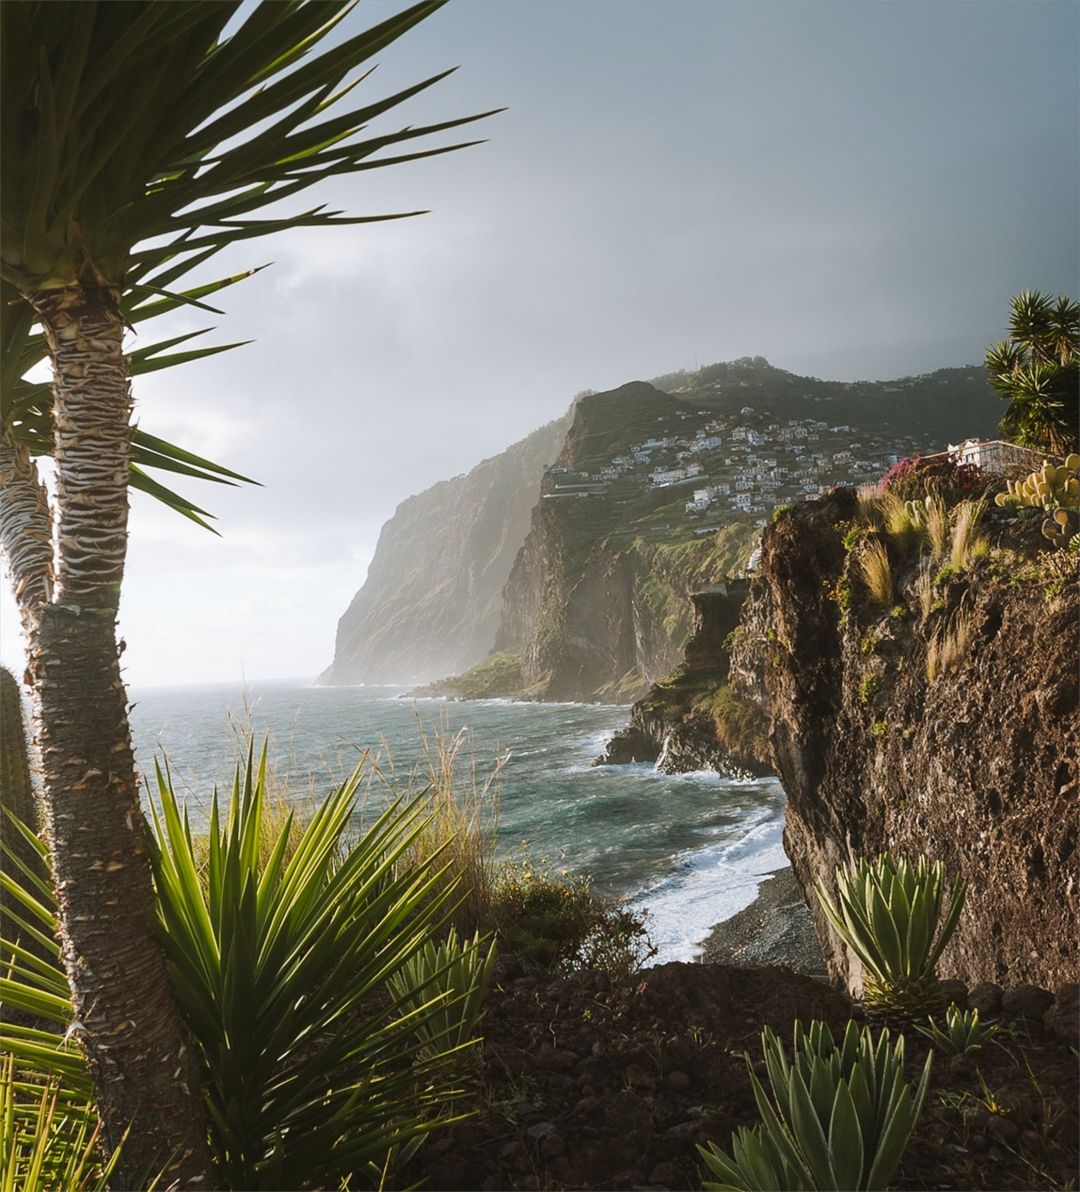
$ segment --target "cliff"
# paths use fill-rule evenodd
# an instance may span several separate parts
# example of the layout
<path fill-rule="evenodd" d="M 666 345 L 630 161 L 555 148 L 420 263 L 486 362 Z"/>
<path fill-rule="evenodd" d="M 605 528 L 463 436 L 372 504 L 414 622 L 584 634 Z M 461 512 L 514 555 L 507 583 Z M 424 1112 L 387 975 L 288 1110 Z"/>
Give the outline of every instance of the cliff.
<path fill-rule="evenodd" d="M 729 682 L 731 644 L 738 637 L 741 612 L 748 593 L 749 580 L 737 579 L 714 584 L 710 589 L 691 594 L 695 622 L 680 665 L 668 676 L 656 684 L 632 707 L 629 725 L 611 740 L 596 765 L 651 761 L 667 774 L 710 769 L 727 776 L 760 775 L 772 772 L 768 741 L 768 720 L 755 703 L 733 692 Z"/>
<path fill-rule="evenodd" d="M 339 623 L 334 663 L 320 681 L 335 683 L 423 682 L 437 675 L 457 674 L 430 689 L 452 695 L 631 701 L 676 666 L 691 629 L 690 593 L 743 568 L 772 509 L 837 484 L 877 479 L 898 454 L 941 448 L 946 440 L 991 431 L 1001 411 L 979 368 L 954 369 L 890 382 L 833 382 L 798 376 L 753 357 L 580 397 L 569 416 L 471 472 L 404 502 L 385 527 L 366 582 Z M 490 663 L 461 674 L 494 650 Z"/>
<path fill-rule="evenodd" d="M 1076 555 L 1045 550 L 1037 521 L 1010 519 L 991 507 L 982 543 L 933 565 L 866 520 L 866 510 L 849 491 L 794 507 L 765 530 L 759 575 L 747 604 L 736 683 L 770 712 L 772 756 L 788 796 L 785 849 L 812 911 L 830 975 L 857 990 L 861 979 L 856 965 L 819 913 L 813 887 L 853 855 L 875 855 L 883 850 L 936 858 L 969 883 L 961 923 L 941 962 L 941 975 L 970 982 L 1031 983 L 1053 988 L 1077 979 L 1077 695 L 1078 599 Z M 886 546 L 890 587 L 883 602 L 871 596 L 864 559 L 872 542 Z"/>
<path fill-rule="evenodd" d="M 485 657 L 494 642 L 502 610 L 502 590 L 528 529 L 543 473 L 562 448 L 570 418 L 569 413 L 463 475 L 440 483 L 403 502 L 382 529 L 366 580 L 339 621 L 333 663 L 318 680 L 323 685 L 419 682 L 468 668 Z"/>

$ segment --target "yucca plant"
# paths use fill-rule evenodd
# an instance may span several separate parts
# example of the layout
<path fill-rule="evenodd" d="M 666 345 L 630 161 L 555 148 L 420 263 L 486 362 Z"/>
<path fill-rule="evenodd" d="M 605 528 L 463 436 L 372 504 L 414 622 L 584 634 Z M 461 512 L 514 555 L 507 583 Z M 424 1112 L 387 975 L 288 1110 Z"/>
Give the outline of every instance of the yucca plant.
<path fill-rule="evenodd" d="M 106 1192 L 119 1158 L 119 1151 L 103 1161 L 99 1152 L 100 1123 L 91 1107 L 81 1105 L 62 1095 L 62 1086 L 55 1080 L 38 1081 L 17 1070 L 14 1056 L 8 1054 L 0 1066 L 0 1192 Z"/>
<path fill-rule="evenodd" d="M 1018 443 L 1062 455 L 1077 449 L 1078 393 L 1080 378 L 1080 304 L 1064 295 L 1054 299 L 1037 291 L 1024 291 L 1010 301 L 1009 337 L 988 348 L 985 361 L 989 386 L 1010 403 L 998 426 L 1002 434 Z"/>
<path fill-rule="evenodd" d="M 927 1057 L 917 1088 L 905 1081 L 903 1036 L 892 1042 L 887 1027 L 875 1039 L 872 1030 L 849 1021 L 839 1047 L 825 1022 L 813 1021 L 807 1031 L 796 1021 L 792 1059 L 789 1064 L 782 1042 L 767 1026 L 762 1033 L 762 1048 L 771 1091 L 768 1095 L 746 1056 L 756 1104 L 763 1120 L 760 1126 L 735 1132 L 730 1155 L 713 1144 L 697 1148 L 709 1169 L 722 1182 L 703 1185 L 714 1192 L 866 1192 L 885 1189 L 900 1160 L 923 1103 L 932 1067 L 932 1054 Z"/>
<path fill-rule="evenodd" d="M 823 882 L 816 889 L 823 910 L 835 931 L 861 961 L 864 972 L 863 998 L 868 1011 L 904 1021 L 917 1019 L 944 1008 L 944 999 L 936 975 L 936 964 L 957 925 L 967 887 L 960 877 L 954 880 L 945 913 L 946 878 L 943 864 L 920 856 L 913 865 L 908 859 L 895 860 L 887 851 L 871 862 L 864 859 L 836 871 L 838 899 L 835 904 Z"/>
<path fill-rule="evenodd" d="M 445 76 L 438 74 L 392 94 L 358 100 L 361 68 L 442 5 L 428 0 L 391 13 L 368 29 L 348 29 L 351 0 L 287 0 L 242 4 L 235 0 L 10 0 L 0 5 L 0 173 L 0 278 L 4 349 L 11 348 L 15 379 L 38 325 L 53 374 L 51 401 L 0 383 L 0 537 L 26 634 L 31 682 L 42 745 L 43 793 L 54 856 L 65 961 L 109 1146 L 137 1119 L 117 1177 L 130 1186 L 160 1155 L 173 1155 L 170 1179 L 205 1187 L 211 1170 L 200 1098 L 186 1094 L 198 1081 L 152 929 L 153 895 L 139 821 L 139 798 L 115 628 L 127 548 L 128 493 L 133 463 L 228 479 L 211 464 L 134 435 L 130 378 L 156 354 L 125 351 L 125 322 L 156 302 L 204 306 L 193 271 L 225 247 L 288 229 L 365 223 L 398 215 L 346 215 L 319 205 L 289 208 L 298 195 L 337 176 L 398 164 L 461 147 L 417 141 L 477 117 L 379 129 L 376 122 Z M 46 491 L 32 457 L 36 451 L 52 455 L 56 487 Z M 176 339 L 157 348 L 156 361 L 195 350 Z M 150 490 L 175 507 L 184 502 L 154 480 Z"/>
<path fill-rule="evenodd" d="M 389 978 L 388 986 L 397 1003 L 409 1011 L 418 1013 L 414 1030 L 423 1054 L 431 1056 L 448 1049 L 466 1047 L 473 1038 L 495 959 L 495 944 L 493 940 L 486 948 L 478 932 L 468 941 L 461 941 L 452 926 L 444 939 L 437 943 L 430 939 Z M 429 1003 L 435 1007 L 435 1013 L 418 1014 Z"/>
<path fill-rule="evenodd" d="M 120 1156 L 116 1153 L 104 1164 L 99 1155 L 100 1126 L 84 1058 L 76 1041 L 70 1037 L 71 1005 L 67 984 L 60 964 L 54 894 L 48 875 L 45 847 L 31 829 L 6 809 L 0 848 L 5 863 L 0 874 L 5 899 L 0 942 L 0 1053 L 4 1056 L 0 1076 L 0 1192 L 42 1192 L 53 1189 L 103 1189 Z"/>
<path fill-rule="evenodd" d="M 950 1003 L 945 1014 L 945 1025 L 940 1027 L 931 1016 L 926 1024 L 916 1024 L 916 1029 L 930 1040 L 939 1051 L 948 1056 L 963 1055 L 978 1049 L 1001 1029 L 994 1023 L 982 1023 L 977 1009 L 962 1008 Z"/>
<path fill-rule="evenodd" d="M 158 769 L 151 858 L 158 892 L 159 919 L 172 980 L 201 1062 L 204 1094 L 212 1123 L 211 1146 L 219 1179 L 232 1188 L 338 1187 L 354 1173 L 384 1169 L 389 1156 L 432 1129 L 459 1092 L 454 1082 L 460 1067 L 459 1048 L 445 1037 L 446 995 L 415 990 L 408 978 L 451 894 L 438 852 L 416 867 L 400 864 L 432 815 L 427 796 L 395 802 L 354 842 L 347 840 L 361 775 L 359 770 L 317 809 L 287 862 L 284 857 L 293 825 L 283 822 L 268 860 L 258 860 L 266 793 L 266 752 L 236 775 L 228 808 L 223 814 L 216 793 L 210 806 L 206 880 L 199 879 L 194 834 L 165 773 Z M 480 991 L 461 973 L 460 1001 L 476 1009 Z"/>

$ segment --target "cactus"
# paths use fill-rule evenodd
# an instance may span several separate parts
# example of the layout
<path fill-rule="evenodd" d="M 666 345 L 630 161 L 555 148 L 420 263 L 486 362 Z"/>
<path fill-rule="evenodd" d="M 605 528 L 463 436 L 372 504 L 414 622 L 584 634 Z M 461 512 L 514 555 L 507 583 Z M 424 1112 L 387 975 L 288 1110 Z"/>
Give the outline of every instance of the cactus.
<path fill-rule="evenodd" d="M 1046 461 L 1041 468 L 1020 480 L 1007 482 L 1007 491 L 996 496 L 995 501 L 997 506 L 1010 509 L 1022 508 L 1040 508 L 1050 515 L 1043 521 L 1042 534 L 1057 548 L 1065 548 L 1080 528 L 1080 455 L 1072 452 L 1060 466 Z"/>
<path fill-rule="evenodd" d="M 1042 534 L 1058 549 L 1063 549 L 1069 546 L 1071 540 L 1080 530 L 1080 513 L 1072 509 L 1059 508 L 1055 510 L 1050 518 L 1045 519 L 1042 525 Z"/>
<path fill-rule="evenodd" d="M 41 857 L 14 824 L 16 819 L 34 832 L 39 827 L 25 734 L 19 685 L 13 674 L 5 668 L 0 668 L 0 809 L 0 871 L 20 886 L 31 889 L 27 872 L 43 879 L 45 875 Z M 12 924 L 11 933 L 15 940 L 40 956 L 48 956 L 32 938 L 24 936 L 11 913 L 12 895 L 0 888 L 0 918 Z"/>
<path fill-rule="evenodd" d="M 912 524 L 918 531 L 924 531 L 927 524 L 927 513 L 932 499 L 928 496 L 923 500 L 906 500 L 904 504 Z"/>
<path fill-rule="evenodd" d="M 13 674 L 5 668 L 0 668 L 0 802 L 2 806 L 33 829 L 36 825 L 36 813 L 30 776 L 30 768 L 23 722 L 19 685 Z M 7 836 L 6 826 L 2 835 Z"/>

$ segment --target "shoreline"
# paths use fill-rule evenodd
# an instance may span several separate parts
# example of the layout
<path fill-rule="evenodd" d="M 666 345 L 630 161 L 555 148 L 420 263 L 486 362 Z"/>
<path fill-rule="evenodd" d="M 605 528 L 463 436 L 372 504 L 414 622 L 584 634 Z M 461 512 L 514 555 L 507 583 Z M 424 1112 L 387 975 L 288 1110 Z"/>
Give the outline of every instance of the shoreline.
<path fill-rule="evenodd" d="M 755 900 L 730 918 L 714 925 L 703 942 L 696 963 L 722 964 L 740 967 L 781 966 L 810 977 L 826 979 L 825 967 L 811 917 L 790 867 L 786 866 L 767 874 L 761 882 Z"/>

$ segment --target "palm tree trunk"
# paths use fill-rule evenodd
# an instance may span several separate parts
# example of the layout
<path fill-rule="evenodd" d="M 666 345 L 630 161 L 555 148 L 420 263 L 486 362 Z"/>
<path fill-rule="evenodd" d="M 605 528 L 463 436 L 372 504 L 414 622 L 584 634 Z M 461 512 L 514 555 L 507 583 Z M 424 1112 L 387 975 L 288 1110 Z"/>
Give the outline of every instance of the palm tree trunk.
<path fill-rule="evenodd" d="M 34 607 L 28 655 L 41 753 L 45 818 L 59 905 L 63 956 L 108 1147 L 115 1147 L 130 1127 L 117 1177 L 118 1186 L 135 1188 L 168 1163 L 168 1180 L 188 1189 L 214 1186 L 197 1065 L 168 982 L 164 955 L 153 926 L 154 901 L 116 638 L 116 618 L 126 550 L 131 397 L 115 294 L 76 287 L 37 294 L 33 300 L 48 341 L 54 369 L 58 530 L 55 584 L 51 599 Z"/>

